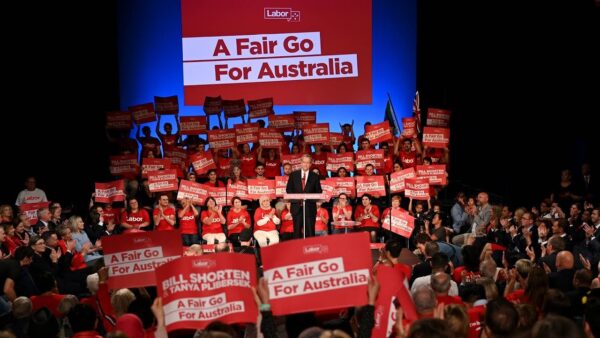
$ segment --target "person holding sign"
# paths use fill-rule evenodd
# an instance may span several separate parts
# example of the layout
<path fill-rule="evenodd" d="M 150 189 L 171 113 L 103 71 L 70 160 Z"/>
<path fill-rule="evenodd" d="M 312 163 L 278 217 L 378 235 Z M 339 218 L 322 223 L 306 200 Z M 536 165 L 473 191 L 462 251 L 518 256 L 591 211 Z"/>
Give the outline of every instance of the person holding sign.
<path fill-rule="evenodd" d="M 207 210 L 201 212 L 202 230 L 202 239 L 206 241 L 209 244 L 214 244 L 221 243 L 226 241 L 226 237 L 223 231 L 222 224 L 226 224 L 226 220 L 223 215 L 221 206 L 217 205 L 216 200 L 212 197 L 207 197 L 205 204 Z"/>
<path fill-rule="evenodd" d="M 360 222 L 359 230 L 366 231 L 370 232 L 371 242 L 376 242 L 376 237 L 380 226 L 379 221 L 379 217 L 380 215 L 378 206 L 372 204 L 372 197 L 368 194 L 364 194 L 362 197 L 362 205 L 357 205 L 355 212 L 355 220 Z"/>
<path fill-rule="evenodd" d="M 287 184 L 286 191 L 288 194 L 301 193 L 311 194 L 312 193 L 322 193 L 319 176 L 310 170 L 312 163 L 312 157 L 306 153 L 301 160 L 301 169 L 291 173 Z M 291 211 L 294 222 L 294 238 L 301 238 L 302 228 L 305 232 L 305 237 L 313 237 L 315 232 L 315 224 L 317 208 L 315 200 L 305 200 L 305 216 L 303 209 L 301 200 L 294 200 L 291 204 Z M 304 215 L 306 223 L 304 225 Z"/>

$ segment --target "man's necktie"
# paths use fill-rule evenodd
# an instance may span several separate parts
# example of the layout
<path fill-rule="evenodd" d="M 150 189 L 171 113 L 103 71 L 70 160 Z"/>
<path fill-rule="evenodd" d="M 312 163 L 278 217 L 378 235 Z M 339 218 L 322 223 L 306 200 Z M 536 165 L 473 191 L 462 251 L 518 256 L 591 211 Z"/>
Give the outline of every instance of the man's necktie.
<path fill-rule="evenodd" d="M 305 183 L 306 185 L 305 180 L 305 175 L 303 171 L 302 174 L 302 190 L 306 189 L 305 188 Z"/>

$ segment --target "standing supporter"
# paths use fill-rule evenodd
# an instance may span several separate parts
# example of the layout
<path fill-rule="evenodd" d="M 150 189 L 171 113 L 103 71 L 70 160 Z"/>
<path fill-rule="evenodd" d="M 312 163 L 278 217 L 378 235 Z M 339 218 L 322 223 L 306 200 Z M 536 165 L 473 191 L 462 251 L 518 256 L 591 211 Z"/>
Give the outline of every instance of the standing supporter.
<path fill-rule="evenodd" d="M 160 158 L 162 157 L 160 148 L 161 144 L 159 140 L 151 135 L 150 127 L 146 126 L 142 127 L 138 126 L 136 137 L 141 146 L 141 158 L 147 158 L 151 157 L 156 158 Z M 140 130 L 143 134 L 143 136 L 140 136 Z"/>
<path fill-rule="evenodd" d="M 327 159 L 327 153 L 323 152 L 322 149 L 322 144 L 315 144 L 313 145 L 314 151 L 311 155 L 313 159 L 313 164 L 312 162 L 311 170 L 314 169 L 318 169 L 320 174 L 321 175 L 319 175 L 321 179 L 325 178 L 327 175 L 326 165 Z"/>
<path fill-rule="evenodd" d="M 156 124 L 156 133 L 160 139 L 162 144 L 163 150 L 168 148 L 177 146 L 180 141 L 180 135 L 179 133 L 180 127 L 178 114 L 175 114 L 175 121 L 177 125 L 177 131 L 173 133 L 173 127 L 171 123 L 164 123 L 164 129 L 165 133 L 161 133 L 160 128 L 160 124 L 162 115 L 158 114 L 158 120 Z"/>
<path fill-rule="evenodd" d="M 229 211 L 227 215 L 227 221 L 226 221 L 228 232 L 228 238 L 231 243 L 236 247 L 240 246 L 240 239 L 239 239 L 241 232 L 245 229 L 249 229 L 251 225 L 251 219 L 249 214 L 246 209 L 242 208 L 242 200 L 236 196 L 232 198 L 232 207 Z"/>
<path fill-rule="evenodd" d="M 356 138 L 354 133 L 353 124 L 354 126 L 354 122 L 353 120 L 351 124 L 346 123 L 340 126 L 341 127 L 341 131 L 343 135 L 343 143 L 347 149 L 353 149 Z"/>
<path fill-rule="evenodd" d="M 264 164 L 265 169 L 264 176 L 271 179 L 277 176 L 281 176 L 281 161 L 277 158 L 276 149 L 268 149 L 268 154 L 267 158 L 263 158 L 263 150 L 262 146 L 258 146 L 258 161 Z"/>
<path fill-rule="evenodd" d="M 254 170 L 256 166 L 257 162 L 257 154 L 252 152 L 251 152 L 249 144 L 246 143 L 241 146 L 241 153 L 237 147 L 233 149 L 234 157 L 241 161 L 241 165 L 242 175 L 245 177 L 254 177 Z"/>
<path fill-rule="evenodd" d="M 206 210 L 201 212 L 202 232 L 202 238 L 209 244 L 214 244 L 226 242 L 226 237 L 223 231 L 222 225 L 226 223 L 226 220 L 222 213 L 222 207 L 218 205 L 213 197 L 208 197 L 205 202 Z"/>
<path fill-rule="evenodd" d="M 35 177 L 31 176 L 26 178 L 25 185 L 26 189 L 22 190 L 18 195 L 15 204 L 17 206 L 21 206 L 22 204 L 35 203 L 46 202 L 48 201 L 46 195 L 44 191 L 36 187 L 36 181 Z"/>
<path fill-rule="evenodd" d="M 215 169 L 210 169 L 207 173 L 208 179 L 209 180 L 204 183 L 205 184 L 212 187 L 225 187 L 225 184 L 217 178 L 217 173 Z"/>
<path fill-rule="evenodd" d="M 198 229 L 197 220 L 199 216 L 199 212 L 193 204 L 191 199 L 185 197 L 181 202 L 182 208 L 178 210 L 179 224 L 179 229 L 182 237 L 183 245 L 188 246 L 199 243 Z"/>
<path fill-rule="evenodd" d="M 394 155 L 399 157 L 401 163 L 403 168 L 407 169 L 408 168 L 415 167 L 416 165 L 421 163 L 422 152 L 420 143 L 416 138 L 415 140 L 408 138 L 400 138 L 395 141 L 394 147 Z M 402 147 L 403 148 L 399 149 L 400 143 L 402 143 Z M 413 142 L 414 144 L 414 150 L 413 147 Z"/>
<path fill-rule="evenodd" d="M 155 226 L 155 230 L 174 230 L 176 220 L 175 213 L 175 209 L 171 206 L 169 202 L 169 198 L 167 194 L 161 193 L 163 194 L 159 194 L 159 199 L 158 206 L 154 209 L 153 214 L 153 219 Z"/>

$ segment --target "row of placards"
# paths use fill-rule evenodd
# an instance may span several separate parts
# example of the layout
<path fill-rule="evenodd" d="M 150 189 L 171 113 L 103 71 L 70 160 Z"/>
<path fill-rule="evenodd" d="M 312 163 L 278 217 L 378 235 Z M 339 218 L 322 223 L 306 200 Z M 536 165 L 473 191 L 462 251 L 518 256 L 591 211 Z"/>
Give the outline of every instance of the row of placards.
<path fill-rule="evenodd" d="M 167 331 L 183 329 L 201 329 L 216 320 L 228 323 L 255 323 L 258 313 L 252 290 L 257 281 L 256 261 L 254 255 L 231 253 L 197 256 L 182 257 L 181 240 L 177 231 L 137 233 L 106 237 L 103 241 L 105 262 L 109 272 L 108 284 L 111 289 L 157 286 L 158 296 L 162 297 Z M 367 301 L 367 289 L 371 268 L 371 253 L 367 233 L 356 233 L 289 241 L 261 249 L 264 273 L 268 285 L 271 307 L 274 315 L 282 315 L 365 305 Z M 380 318 L 390 318 L 395 298 L 399 298 L 403 306 L 407 306 L 409 313 L 414 313 L 414 306 L 405 288 L 402 274 L 394 268 L 379 269 L 378 278 L 382 287 L 376 305 L 384 315 Z M 374 328 L 375 337 L 383 337 L 388 328 L 387 322 L 382 322 L 386 329 Z M 338 236 L 345 236 L 342 241 Z"/>

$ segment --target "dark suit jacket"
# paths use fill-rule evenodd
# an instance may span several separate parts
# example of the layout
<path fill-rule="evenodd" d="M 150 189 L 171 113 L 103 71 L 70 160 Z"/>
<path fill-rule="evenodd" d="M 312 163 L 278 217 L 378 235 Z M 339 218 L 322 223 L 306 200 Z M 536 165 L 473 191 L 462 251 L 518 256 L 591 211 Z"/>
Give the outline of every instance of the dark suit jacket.
<path fill-rule="evenodd" d="M 286 188 L 286 193 L 322 193 L 319 176 L 309 170 L 309 175 L 304 190 L 302 189 L 301 170 L 297 170 L 291 173 Z M 306 200 L 306 217 L 316 218 L 316 200 Z M 294 215 L 301 212 L 302 202 L 300 201 L 291 201 L 291 208 L 290 212 Z"/>

